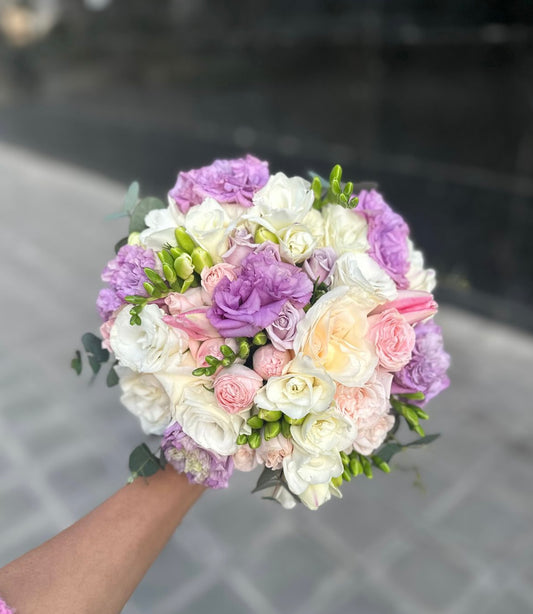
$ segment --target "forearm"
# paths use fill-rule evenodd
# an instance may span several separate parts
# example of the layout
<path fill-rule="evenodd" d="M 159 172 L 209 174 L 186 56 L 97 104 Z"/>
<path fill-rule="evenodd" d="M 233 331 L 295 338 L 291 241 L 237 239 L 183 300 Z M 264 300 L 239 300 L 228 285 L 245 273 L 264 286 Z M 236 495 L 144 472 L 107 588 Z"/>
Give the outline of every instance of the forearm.
<path fill-rule="evenodd" d="M 86 516 L 50 540 L 0 570 L 0 592 L 19 614 L 71 613 L 88 614 L 115 614 L 119 612 L 186 513 L 203 491 L 203 487 L 190 485 L 184 476 L 168 467 L 147 479 L 140 478 L 123 488 Z"/>

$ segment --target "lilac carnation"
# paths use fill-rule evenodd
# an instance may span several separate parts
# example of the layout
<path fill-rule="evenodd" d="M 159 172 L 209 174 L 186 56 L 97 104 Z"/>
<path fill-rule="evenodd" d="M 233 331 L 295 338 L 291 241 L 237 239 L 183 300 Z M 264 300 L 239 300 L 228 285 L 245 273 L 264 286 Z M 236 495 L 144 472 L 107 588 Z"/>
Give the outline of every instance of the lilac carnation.
<path fill-rule="evenodd" d="M 184 473 L 190 482 L 194 484 L 200 484 L 215 489 L 226 488 L 233 471 L 233 458 L 229 456 L 222 456 L 199 446 L 195 441 L 184 432 L 179 423 L 173 423 L 166 429 L 162 439 L 161 446 L 167 461 L 180 473 Z"/>
<path fill-rule="evenodd" d="M 147 279 L 144 268 L 148 267 L 153 268 L 155 264 L 154 253 L 150 250 L 146 250 L 138 246 L 124 245 L 119 251 L 115 258 L 108 262 L 101 275 L 102 280 L 108 283 L 110 287 L 100 290 L 97 301 L 97 308 L 102 319 L 107 320 L 113 311 L 121 305 L 125 296 L 135 294 L 147 296 L 143 284 Z"/>
<path fill-rule="evenodd" d="M 409 233 L 409 227 L 400 215 L 394 212 L 384 200 L 381 194 L 374 190 L 367 191 L 363 190 L 359 195 L 359 203 L 356 210 L 364 216 L 368 225 L 368 240 L 370 244 L 369 254 L 392 278 L 399 289 L 406 289 L 410 286 L 406 276 L 409 269 L 409 253 L 407 240 Z"/>
<path fill-rule="evenodd" d="M 244 261 L 240 275 L 236 280 L 222 279 L 216 287 L 213 296 L 213 305 L 207 314 L 210 321 L 223 337 L 245 336 L 250 337 L 271 324 L 279 317 L 288 300 L 297 308 L 303 308 L 310 300 L 314 286 L 308 276 L 296 266 L 278 260 L 274 252 L 266 250 L 250 254 Z"/>
<path fill-rule="evenodd" d="M 260 160 L 248 154 L 245 158 L 229 160 L 216 160 L 210 165 L 201 168 L 179 173 L 176 184 L 168 194 L 174 200 L 181 211 L 186 214 L 190 207 L 201 203 L 208 197 L 212 197 L 220 203 L 229 203 L 238 204 L 244 207 L 252 206 L 252 199 L 255 193 L 267 183 L 269 176 L 268 163 Z"/>
<path fill-rule="evenodd" d="M 446 372 L 450 364 L 450 356 L 444 351 L 441 327 L 431 320 L 424 323 L 420 323 L 415 326 L 416 341 L 410 362 L 400 371 L 394 374 L 392 389 L 393 394 L 421 392 L 425 395 L 424 401 L 411 401 L 422 406 L 449 386 L 450 382 Z"/>

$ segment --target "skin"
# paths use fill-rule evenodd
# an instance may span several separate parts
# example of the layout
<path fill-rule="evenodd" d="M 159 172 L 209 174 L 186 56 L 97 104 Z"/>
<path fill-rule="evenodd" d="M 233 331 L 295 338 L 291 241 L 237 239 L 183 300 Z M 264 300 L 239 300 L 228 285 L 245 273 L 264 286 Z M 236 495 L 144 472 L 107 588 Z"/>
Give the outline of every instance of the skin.
<path fill-rule="evenodd" d="M 190 484 L 184 475 L 178 473 L 168 464 L 165 469 L 146 479 L 140 478 L 122 488 L 87 515 L 48 541 L 0 569 L 0 594 L 20 614 L 73 614 L 118 614 L 176 529 L 187 512 L 204 491 L 204 487 Z"/>

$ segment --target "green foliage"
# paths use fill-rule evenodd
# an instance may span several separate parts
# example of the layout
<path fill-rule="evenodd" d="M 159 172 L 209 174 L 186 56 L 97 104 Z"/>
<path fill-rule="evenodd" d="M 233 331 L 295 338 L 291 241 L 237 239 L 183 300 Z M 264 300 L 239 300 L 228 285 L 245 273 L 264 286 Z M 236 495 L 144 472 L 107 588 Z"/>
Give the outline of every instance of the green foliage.
<path fill-rule="evenodd" d="M 267 467 L 265 467 L 258 479 L 256 486 L 252 491 L 252 493 L 259 492 L 268 488 L 275 487 L 280 485 L 285 486 L 282 477 L 282 469 L 275 471 Z"/>
<path fill-rule="evenodd" d="M 154 197 L 146 197 L 138 202 L 130 214 L 129 233 L 136 232 L 140 232 L 146 228 L 145 217 L 150 211 L 157 209 L 166 208 L 165 203 L 159 199 Z"/>
<path fill-rule="evenodd" d="M 148 477 L 154 474 L 159 470 L 162 469 L 162 464 L 159 458 L 153 453 L 151 451 L 145 443 L 143 443 L 136 447 L 131 453 L 129 459 L 129 470 L 130 468 L 132 478 L 143 477 Z"/>
<path fill-rule="evenodd" d="M 440 437 L 440 434 L 430 434 L 406 444 L 402 444 L 398 442 L 388 442 L 378 450 L 378 454 L 379 458 L 388 463 L 392 457 L 404 449 L 422 447 L 431 443 Z"/>
<path fill-rule="evenodd" d="M 111 368 L 109 372 L 108 373 L 106 380 L 106 384 L 108 387 L 112 387 L 118 385 L 119 381 L 118 375 L 117 374 L 115 368 L 116 362 Z"/>
<path fill-rule="evenodd" d="M 82 370 L 81 354 L 79 350 L 76 350 L 74 358 L 71 361 L 71 368 L 74 369 L 77 375 L 80 375 Z"/>
<path fill-rule="evenodd" d="M 82 337 L 82 343 L 86 352 L 90 366 L 94 374 L 98 373 L 102 364 L 106 362 L 109 358 L 109 353 L 107 349 L 102 348 L 102 339 L 101 339 L 92 333 L 85 333 Z"/>
<path fill-rule="evenodd" d="M 115 254 L 118 254 L 119 251 L 121 247 L 122 247 L 128 243 L 128 237 L 124 237 L 115 244 L 114 248 Z"/>

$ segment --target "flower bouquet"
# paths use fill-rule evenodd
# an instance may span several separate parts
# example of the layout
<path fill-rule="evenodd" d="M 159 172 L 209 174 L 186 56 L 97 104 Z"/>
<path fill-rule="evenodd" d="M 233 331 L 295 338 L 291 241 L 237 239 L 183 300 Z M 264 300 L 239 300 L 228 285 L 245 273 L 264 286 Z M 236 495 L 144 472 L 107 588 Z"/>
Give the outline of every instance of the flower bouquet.
<path fill-rule="evenodd" d="M 207 167 L 180 173 L 166 204 L 155 198 L 139 198 L 139 184 L 130 185 L 122 213 L 129 216 L 129 235 L 116 245 L 116 255 L 104 268 L 97 306 L 102 320 L 101 337 L 88 333 L 81 338 L 94 374 L 113 353 L 114 359 L 106 383 L 121 385 L 123 405 L 139 419 L 144 433 L 162 437 L 156 454 L 143 443 L 129 456 L 132 478 L 149 475 L 168 462 L 194 482 L 213 488 L 225 488 L 234 469 L 246 472 L 263 465 L 256 489 L 290 509 L 298 500 L 314 510 L 334 496 L 340 497 L 343 484 L 360 475 L 372 478 L 373 467 L 388 473 L 390 457 L 406 447 L 428 444 L 438 436 L 425 434 L 419 422 L 428 418 L 424 405 L 448 386 L 449 356 L 444 352 L 440 327 L 432 320 L 438 308 L 431 293 L 435 285 L 435 271 L 423 269 L 423 258 L 410 241 L 408 225 L 370 184 L 343 183 L 341 166 L 334 166 L 328 181 L 312 173 L 312 182 L 278 173 L 270 175 L 267 164 L 250 155 L 237 160 L 218 160 Z M 396 436 L 402 423 L 418 435 L 414 441 L 401 444 Z M 71 366 L 79 373 L 83 364 L 78 350 Z"/>

